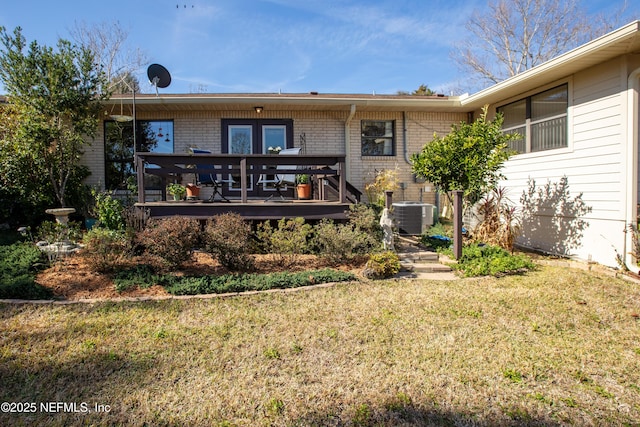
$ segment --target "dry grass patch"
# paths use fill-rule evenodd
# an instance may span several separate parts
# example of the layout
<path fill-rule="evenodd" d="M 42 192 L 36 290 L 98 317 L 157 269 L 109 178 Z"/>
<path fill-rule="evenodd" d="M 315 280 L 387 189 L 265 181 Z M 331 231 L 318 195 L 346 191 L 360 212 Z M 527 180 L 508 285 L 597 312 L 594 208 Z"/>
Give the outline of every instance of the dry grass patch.
<path fill-rule="evenodd" d="M 559 268 L 546 267 L 525 276 L 458 280 L 453 282 L 391 281 L 351 284 L 290 294 L 272 294 L 226 299 L 58 306 L 40 305 L 0 305 L 0 401 L 23 402 L 59 401 L 110 404 L 110 413 L 0 414 L 0 425 L 126 424 L 131 425 L 438 425 L 616 425 L 640 423 L 640 320 L 640 286 L 620 280 Z"/>

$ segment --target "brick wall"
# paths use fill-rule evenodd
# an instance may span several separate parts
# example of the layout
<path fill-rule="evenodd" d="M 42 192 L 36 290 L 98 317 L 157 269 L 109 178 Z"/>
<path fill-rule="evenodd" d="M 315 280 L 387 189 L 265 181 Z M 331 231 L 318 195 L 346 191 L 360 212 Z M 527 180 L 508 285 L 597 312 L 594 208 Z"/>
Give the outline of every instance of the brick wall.
<path fill-rule="evenodd" d="M 407 112 L 403 122 L 403 112 L 356 112 L 349 127 L 350 148 L 348 147 L 350 159 L 349 171 L 351 183 L 363 191 L 366 183 L 374 180 L 376 171 L 384 169 L 396 169 L 400 180 L 405 186 L 405 190 L 398 190 L 394 195 L 394 200 L 421 200 L 427 203 L 434 203 L 433 187 L 428 184 L 414 182 L 410 166 L 406 160 L 412 154 L 417 152 L 432 139 L 434 133 L 441 135 L 448 133 L 452 124 L 466 119 L 466 113 L 456 113 Z M 190 146 L 217 152 L 221 152 L 221 118 L 248 119 L 294 119 L 293 146 L 300 146 L 302 134 L 306 141 L 306 154 L 346 154 L 344 124 L 348 116 L 349 111 L 289 111 L 267 110 L 259 115 L 252 111 L 208 111 L 140 113 L 136 116 L 140 120 L 174 120 L 174 152 L 179 153 L 187 153 Z M 361 156 L 361 120 L 396 120 L 396 155 L 387 157 Z M 92 185 L 104 185 L 104 143 L 102 124 L 95 138 L 86 150 L 82 162 L 92 170 L 92 174 L 86 182 Z M 403 125 L 406 125 L 406 134 L 403 133 Z M 406 136 L 406 154 L 404 145 Z"/>

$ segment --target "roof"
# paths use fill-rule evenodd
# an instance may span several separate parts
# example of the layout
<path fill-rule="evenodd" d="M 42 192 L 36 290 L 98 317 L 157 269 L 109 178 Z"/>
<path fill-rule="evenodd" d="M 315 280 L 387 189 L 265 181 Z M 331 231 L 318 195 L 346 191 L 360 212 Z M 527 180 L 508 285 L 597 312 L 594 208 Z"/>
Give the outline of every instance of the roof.
<path fill-rule="evenodd" d="M 322 94 L 314 92 L 303 94 L 272 93 L 244 94 L 165 94 L 136 94 L 136 110 L 141 111 L 184 111 L 207 110 L 251 110 L 256 106 L 262 106 L 266 110 L 324 110 L 349 111 L 353 104 L 358 111 L 450 111 L 460 106 L 459 97 L 447 97 L 443 95 L 427 96 L 395 95 L 335 94 Z M 121 100 L 128 103 L 132 103 L 132 93 L 123 95 L 114 95 L 107 104 L 119 104 Z"/>

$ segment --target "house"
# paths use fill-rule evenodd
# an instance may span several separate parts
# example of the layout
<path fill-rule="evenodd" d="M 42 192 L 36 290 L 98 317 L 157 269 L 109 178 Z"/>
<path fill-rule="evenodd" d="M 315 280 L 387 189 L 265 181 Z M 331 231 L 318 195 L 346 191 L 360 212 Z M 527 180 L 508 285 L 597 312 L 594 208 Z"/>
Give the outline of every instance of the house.
<path fill-rule="evenodd" d="M 638 184 L 638 120 L 640 80 L 640 21 L 636 21 L 543 64 L 470 96 L 432 96 L 301 94 L 239 94 L 137 95 L 135 102 L 138 149 L 185 155 L 191 147 L 216 153 L 268 153 L 268 147 L 301 147 L 308 156 L 335 155 L 344 156 L 346 180 L 361 192 L 379 170 L 397 168 L 401 184 L 393 199 L 436 203 L 434 187 L 413 178 L 408 157 L 431 140 L 434 133 L 447 134 L 452 123 L 473 120 L 488 103 L 491 116 L 498 111 L 505 115 L 504 129 L 523 135 L 512 147 L 519 152 L 507 162 L 503 171 L 507 179 L 502 183 L 514 204 L 526 206 L 523 234 L 518 243 L 525 246 L 615 266 L 617 254 L 626 258 L 628 265 L 636 265 L 631 255 L 632 236 L 624 230 L 637 222 Z M 95 142 L 86 150 L 84 161 L 94 171 L 89 183 L 114 186 L 132 170 L 131 127 L 110 119 L 115 115 L 133 114 L 133 99 L 129 94 L 111 98 L 106 107 L 105 118 Z M 259 197 L 259 186 L 254 186 L 249 195 Z"/>

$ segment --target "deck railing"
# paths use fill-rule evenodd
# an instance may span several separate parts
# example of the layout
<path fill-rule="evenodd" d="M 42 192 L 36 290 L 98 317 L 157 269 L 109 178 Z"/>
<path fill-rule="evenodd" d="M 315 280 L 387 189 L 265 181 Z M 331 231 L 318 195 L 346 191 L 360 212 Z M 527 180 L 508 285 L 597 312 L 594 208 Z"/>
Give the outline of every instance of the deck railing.
<path fill-rule="evenodd" d="M 253 182 L 257 182 L 260 175 L 273 174 L 277 168 L 277 174 L 293 174 L 298 175 L 305 174 L 318 178 L 333 176 L 338 180 L 338 198 L 341 203 L 347 203 L 347 186 L 344 155 L 297 155 L 293 156 L 256 154 L 174 154 L 143 152 L 139 152 L 135 154 L 136 162 L 136 170 L 145 172 L 137 174 L 138 198 L 139 203 L 145 203 L 145 174 L 158 175 L 162 180 L 163 199 L 166 199 L 165 187 L 168 179 L 181 179 L 181 175 L 207 174 L 230 175 L 239 177 L 240 203 L 247 203 L 250 181 L 248 176 L 253 176 Z"/>

